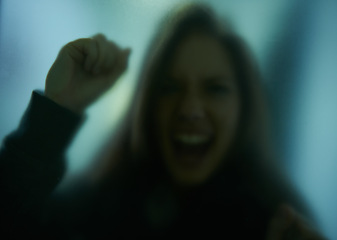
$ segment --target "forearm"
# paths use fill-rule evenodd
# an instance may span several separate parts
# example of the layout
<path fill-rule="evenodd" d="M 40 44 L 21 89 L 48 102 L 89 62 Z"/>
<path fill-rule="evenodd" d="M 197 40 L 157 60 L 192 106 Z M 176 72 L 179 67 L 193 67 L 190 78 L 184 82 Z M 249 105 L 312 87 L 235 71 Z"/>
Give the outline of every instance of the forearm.
<path fill-rule="evenodd" d="M 1 221 L 4 221 L 6 228 L 18 226 L 28 221 L 33 221 L 37 218 L 45 200 L 54 189 L 60 181 L 65 171 L 65 165 L 64 156 L 66 149 L 83 118 L 59 106 L 46 98 L 41 94 L 34 92 L 30 103 L 19 125 L 18 129 L 5 138 L 0 153 L 0 185 L 1 197 L 0 201 Z"/>

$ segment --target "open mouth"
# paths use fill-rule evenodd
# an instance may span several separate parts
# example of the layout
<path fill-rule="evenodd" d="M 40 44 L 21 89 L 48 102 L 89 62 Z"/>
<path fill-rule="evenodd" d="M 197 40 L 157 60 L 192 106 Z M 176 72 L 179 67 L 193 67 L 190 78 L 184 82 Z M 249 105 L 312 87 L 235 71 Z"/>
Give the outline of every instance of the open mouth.
<path fill-rule="evenodd" d="M 178 134 L 173 137 L 172 142 L 176 159 L 179 163 L 189 167 L 198 165 L 203 162 L 210 148 L 214 139 L 207 135 L 187 134 Z"/>

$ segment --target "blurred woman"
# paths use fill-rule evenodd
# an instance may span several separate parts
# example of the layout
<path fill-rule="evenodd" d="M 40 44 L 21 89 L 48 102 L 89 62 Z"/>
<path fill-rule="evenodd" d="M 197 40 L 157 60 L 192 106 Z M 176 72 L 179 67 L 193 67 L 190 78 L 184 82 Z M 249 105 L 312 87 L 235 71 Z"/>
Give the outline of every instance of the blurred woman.
<path fill-rule="evenodd" d="M 3 154 L 3 172 L 8 172 L 3 179 L 6 192 L 18 191 L 25 202 L 32 198 L 32 204 L 41 214 L 29 210 L 26 215 L 13 215 L 14 229 L 21 225 L 14 223 L 19 219 L 37 219 L 33 225 L 25 226 L 20 229 L 34 229 L 34 234 L 45 234 L 50 238 L 70 238 L 99 239 L 108 236 L 131 238 L 142 236 L 169 238 L 178 236 L 193 237 L 209 237 L 222 236 L 237 239 L 296 239 L 300 236 L 322 239 L 304 221 L 299 213 L 310 219 L 310 214 L 284 176 L 275 156 L 271 142 L 267 109 L 256 65 L 245 44 L 228 25 L 224 25 L 206 5 L 194 4 L 179 7 L 170 13 L 160 25 L 155 37 L 149 47 L 131 106 L 114 137 L 107 145 L 85 180 L 60 194 L 50 195 L 64 172 L 60 157 L 80 121 L 80 117 L 87 107 L 113 85 L 126 68 L 129 49 L 121 49 L 102 35 L 97 35 L 91 39 L 80 39 L 66 45 L 61 51 L 47 77 L 44 96 L 34 93 L 31 105 L 18 131 L 7 138 Z M 14 190 L 6 185 L 12 180 L 17 181 L 19 170 L 7 159 L 13 159 L 12 148 L 21 144 L 26 149 L 25 153 L 15 157 L 16 164 L 31 155 L 37 169 L 26 174 L 40 180 L 22 183 Z M 64 130 L 47 134 L 31 127 L 41 113 L 49 118 L 40 120 L 47 130 L 61 122 L 66 126 Z M 23 194 L 21 188 L 29 188 L 29 194 Z M 36 147 L 42 140 L 44 148 Z M 16 195 L 10 194 L 9 203 Z M 31 139 L 26 132 L 32 133 Z"/>

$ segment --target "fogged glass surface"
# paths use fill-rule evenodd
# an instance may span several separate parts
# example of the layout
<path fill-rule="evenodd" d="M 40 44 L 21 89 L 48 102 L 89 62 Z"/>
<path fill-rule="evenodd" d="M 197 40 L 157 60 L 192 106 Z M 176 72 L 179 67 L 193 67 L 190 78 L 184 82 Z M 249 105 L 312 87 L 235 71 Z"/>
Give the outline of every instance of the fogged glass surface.
<path fill-rule="evenodd" d="M 333 1 L 269 1 L 265 0 L 243 1 L 227 1 L 213 0 L 208 2 L 218 14 L 229 19 L 239 33 L 248 43 L 256 56 L 270 100 L 275 129 L 275 136 L 284 162 L 291 177 L 306 197 L 317 217 L 324 233 L 332 239 L 337 238 L 335 224 L 337 220 L 337 191 L 335 186 L 337 166 L 337 126 L 336 94 L 337 88 L 337 31 L 335 25 L 337 18 L 337 4 Z M 89 37 L 97 33 L 102 33 L 123 47 L 132 47 L 132 53 L 128 70 L 122 77 L 117 86 L 109 91 L 88 110 L 86 121 L 69 150 L 69 175 L 82 170 L 88 165 L 99 148 L 112 133 L 116 124 L 128 106 L 146 47 L 159 20 L 165 13 L 179 1 L 152 1 L 148 0 L 120 1 L 88 1 L 84 0 L 66 1 L 32 1 L 2 0 L 0 7 L 0 110 L 1 114 L 0 135 L 1 139 L 16 127 L 29 101 L 32 90 L 44 88 L 45 78 L 61 47 L 68 42 L 81 37 Z"/>

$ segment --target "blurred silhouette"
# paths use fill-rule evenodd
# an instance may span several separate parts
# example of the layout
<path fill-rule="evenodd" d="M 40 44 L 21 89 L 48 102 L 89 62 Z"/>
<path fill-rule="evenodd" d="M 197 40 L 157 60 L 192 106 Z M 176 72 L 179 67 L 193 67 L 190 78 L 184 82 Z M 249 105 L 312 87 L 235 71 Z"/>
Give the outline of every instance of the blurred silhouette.
<path fill-rule="evenodd" d="M 87 107 L 113 85 L 126 68 L 130 49 L 123 50 L 100 34 L 90 39 L 80 39 L 65 45 L 48 74 L 44 96 L 34 91 L 31 103 L 18 130 L 7 137 L 1 155 L 1 184 L 4 194 L 1 204 L 4 213 L 2 219 L 6 221 L 4 231 L 18 237 L 22 234 L 56 239 L 65 238 L 101 239 L 108 236 L 130 238 L 142 236 L 169 238 L 178 236 L 193 237 L 199 236 L 210 237 L 221 235 L 234 239 L 296 239 L 303 236 L 312 239 L 322 239 L 303 218 L 314 221 L 305 204 L 284 173 L 274 150 L 267 105 L 256 62 L 244 42 L 227 23 L 220 21 L 209 7 L 201 4 L 187 4 L 176 8 L 163 19 L 148 49 L 131 106 L 116 133 L 102 151 L 94 165 L 80 178 L 61 191 L 53 192 L 65 171 L 63 154 L 81 120 L 81 116 Z"/>

